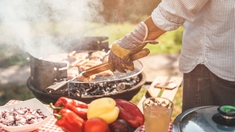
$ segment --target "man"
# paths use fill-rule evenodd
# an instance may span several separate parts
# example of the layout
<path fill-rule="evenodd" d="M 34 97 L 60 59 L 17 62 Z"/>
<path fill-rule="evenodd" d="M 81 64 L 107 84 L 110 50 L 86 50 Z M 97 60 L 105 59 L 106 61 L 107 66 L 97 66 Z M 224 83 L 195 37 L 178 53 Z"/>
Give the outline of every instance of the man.
<path fill-rule="evenodd" d="M 112 46 L 109 56 L 109 62 L 113 63 L 114 67 L 113 71 L 116 70 L 123 72 L 127 70 L 133 70 L 134 68 L 132 61 L 130 61 L 129 56 L 143 49 L 146 44 L 151 43 L 158 43 L 154 40 L 167 31 L 176 30 L 179 26 L 184 25 L 184 32 L 183 36 L 182 47 L 179 64 L 180 71 L 184 73 L 183 80 L 183 111 L 195 107 L 207 105 L 235 105 L 235 38 L 235 7 L 234 9 L 235 1 L 233 0 L 229 0 L 225 2 L 221 0 L 163 0 L 154 10 L 151 15 L 144 21 L 137 25 L 137 27 L 131 32 L 115 42 Z"/>

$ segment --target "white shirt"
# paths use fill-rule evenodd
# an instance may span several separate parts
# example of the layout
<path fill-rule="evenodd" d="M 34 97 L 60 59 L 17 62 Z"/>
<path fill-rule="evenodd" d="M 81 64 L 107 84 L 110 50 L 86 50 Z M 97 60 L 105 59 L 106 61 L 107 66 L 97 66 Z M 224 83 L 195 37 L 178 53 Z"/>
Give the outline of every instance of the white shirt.
<path fill-rule="evenodd" d="M 152 18 L 155 24 L 161 29 L 167 31 L 173 30 L 178 28 L 179 26 L 184 25 L 184 30 L 182 43 L 182 47 L 179 64 L 179 68 L 182 73 L 187 73 L 194 69 L 197 64 L 203 63 L 212 72 L 219 77 L 226 80 L 231 81 L 235 81 L 235 0 L 173 0 L 162 0 L 158 7 L 152 12 Z"/>

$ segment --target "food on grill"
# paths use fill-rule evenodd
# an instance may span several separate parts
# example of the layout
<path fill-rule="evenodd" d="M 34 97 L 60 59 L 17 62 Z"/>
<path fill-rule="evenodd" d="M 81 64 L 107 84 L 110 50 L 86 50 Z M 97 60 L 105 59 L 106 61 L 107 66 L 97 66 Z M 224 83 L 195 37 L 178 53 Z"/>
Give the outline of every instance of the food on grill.
<path fill-rule="evenodd" d="M 6 110 L 1 112 L 0 119 L 0 123 L 5 125 L 8 126 L 22 126 L 36 123 L 41 121 L 45 119 L 47 116 L 44 115 L 40 109 L 32 109 L 24 107 L 19 107 L 21 108 L 14 108 L 10 110 Z"/>
<path fill-rule="evenodd" d="M 78 80 L 82 82 L 89 82 L 93 80 L 94 78 L 95 80 L 96 75 L 93 75 L 86 77 L 81 74 L 80 73 L 77 77 L 77 81 Z"/>
<path fill-rule="evenodd" d="M 71 63 L 71 66 L 75 67 L 79 67 L 78 68 L 88 61 L 90 60 L 87 59 L 78 59 Z"/>
<path fill-rule="evenodd" d="M 86 70 L 97 65 L 102 64 L 102 61 L 98 60 L 89 60 L 87 61 L 83 64 L 78 67 L 79 68 L 79 72 L 80 70 L 81 72 Z"/>
<path fill-rule="evenodd" d="M 90 53 L 86 51 L 78 53 L 75 51 L 70 52 L 67 56 L 70 61 L 70 63 L 69 68 L 67 73 L 68 77 L 68 79 L 72 79 L 77 76 L 77 80 L 80 81 L 85 82 L 89 82 L 96 78 L 97 75 L 104 77 L 105 76 L 110 76 L 114 74 L 112 71 L 108 70 L 98 73 L 98 74 L 87 77 L 84 76 L 78 73 L 81 73 L 86 70 L 90 68 L 108 61 L 108 56 L 106 52 L 102 50 L 98 50 Z"/>
<path fill-rule="evenodd" d="M 114 74 L 111 70 L 108 70 L 98 73 L 98 75 L 103 76 L 110 76 Z"/>
<path fill-rule="evenodd" d="M 106 51 L 102 50 L 97 50 L 99 51 L 80 51 L 82 52 L 73 51 L 66 54 L 52 55 L 51 55 L 45 59 L 45 60 L 57 62 L 64 62 L 68 63 L 67 76 L 68 79 L 70 80 L 75 78 L 76 76 L 78 81 L 87 82 L 89 82 L 93 80 L 98 76 L 102 77 L 115 75 L 114 74 L 111 70 L 107 70 L 96 74 L 88 77 L 81 75 L 82 72 L 92 67 L 108 62 L 108 54 Z"/>
<path fill-rule="evenodd" d="M 76 53 L 76 51 L 73 51 L 69 53 L 68 56 L 68 57 L 72 58 Z"/>
<path fill-rule="evenodd" d="M 84 60 L 87 58 L 88 58 L 89 54 L 89 52 L 87 51 L 77 53 L 76 51 L 73 51 L 69 53 L 68 56 L 70 59 L 75 60 L 81 59 Z"/>
<path fill-rule="evenodd" d="M 78 70 L 78 68 L 76 67 L 70 67 L 67 71 L 67 78 L 71 80 L 72 79 L 79 75 Z"/>
<path fill-rule="evenodd" d="M 105 57 L 104 55 L 103 62 L 104 63 L 108 62 L 108 60 L 109 56 L 107 54 Z"/>
<path fill-rule="evenodd" d="M 102 51 L 96 51 L 92 53 L 90 57 L 90 59 L 95 60 L 103 60 L 103 58 L 108 54 L 106 52 Z"/>

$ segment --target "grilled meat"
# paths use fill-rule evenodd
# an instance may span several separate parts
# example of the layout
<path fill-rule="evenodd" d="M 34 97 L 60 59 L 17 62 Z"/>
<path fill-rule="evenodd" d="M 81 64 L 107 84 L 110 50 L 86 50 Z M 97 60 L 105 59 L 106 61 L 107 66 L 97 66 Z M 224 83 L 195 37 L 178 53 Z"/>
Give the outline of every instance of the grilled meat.
<path fill-rule="evenodd" d="M 114 74 L 112 71 L 108 70 L 98 73 L 100 74 L 94 75 L 87 77 L 78 74 L 90 68 L 108 61 L 108 54 L 104 51 L 98 50 L 100 51 L 95 51 L 89 54 L 89 52 L 87 51 L 77 53 L 76 51 L 73 51 L 67 54 L 67 56 L 70 61 L 70 63 L 69 68 L 67 73 L 68 79 L 71 79 L 77 76 L 78 76 L 77 80 L 84 82 L 88 82 L 96 78 L 97 75 L 102 76 L 110 76 Z"/>
<path fill-rule="evenodd" d="M 111 70 L 108 70 L 98 73 L 100 76 L 110 76 L 114 74 Z"/>
<path fill-rule="evenodd" d="M 93 75 L 86 77 L 80 74 L 79 74 L 77 78 L 78 81 L 85 82 L 89 82 L 94 79 L 95 79 L 96 75 Z"/>
<path fill-rule="evenodd" d="M 81 59 L 84 60 L 88 58 L 89 57 L 89 53 L 86 51 L 78 53 L 75 52 L 77 51 L 73 51 L 68 54 L 68 58 L 74 61 L 75 60 Z"/>
<path fill-rule="evenodd" d="M 84 71 L 89 68 L 93 67 L 102 63 L 102 61 L 98 60 L 90 60 L 88 61 L 87 61 L 82 65 L 79 67 L 79 71 L 82 71 L 80 72 Z"/>
<path fill-rule="evenodd" d="M 90 57 L 91 60 L 103 60 L 103 59 L 106 55 L 107 53 L 104 51 L 96 51 L 92 53 Z"/>

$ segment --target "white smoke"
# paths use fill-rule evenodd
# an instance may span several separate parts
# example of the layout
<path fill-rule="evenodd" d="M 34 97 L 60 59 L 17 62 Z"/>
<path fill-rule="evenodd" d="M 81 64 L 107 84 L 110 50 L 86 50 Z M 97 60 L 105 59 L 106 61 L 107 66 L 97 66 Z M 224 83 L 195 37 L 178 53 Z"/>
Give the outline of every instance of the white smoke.
<path fill-rule="evenodd" d="M 0 0 L 0 44 L 4 44 L 15 45 L 34 56 L 39 57 L 46 54 L 50 54 L 54 52 L 58 52 L 62 50 L 58 45 L 58 43 L 65 45 L 69 43 L 70 39 L 78 38 L 83 36 L 88 29 L 87 23 L 94 20 L 102 22 L 104 21 L 102 17 L 98 13 L 103 10 L 102 0 Z M 50 51 L 50 53 L 47 52 Z"/>

